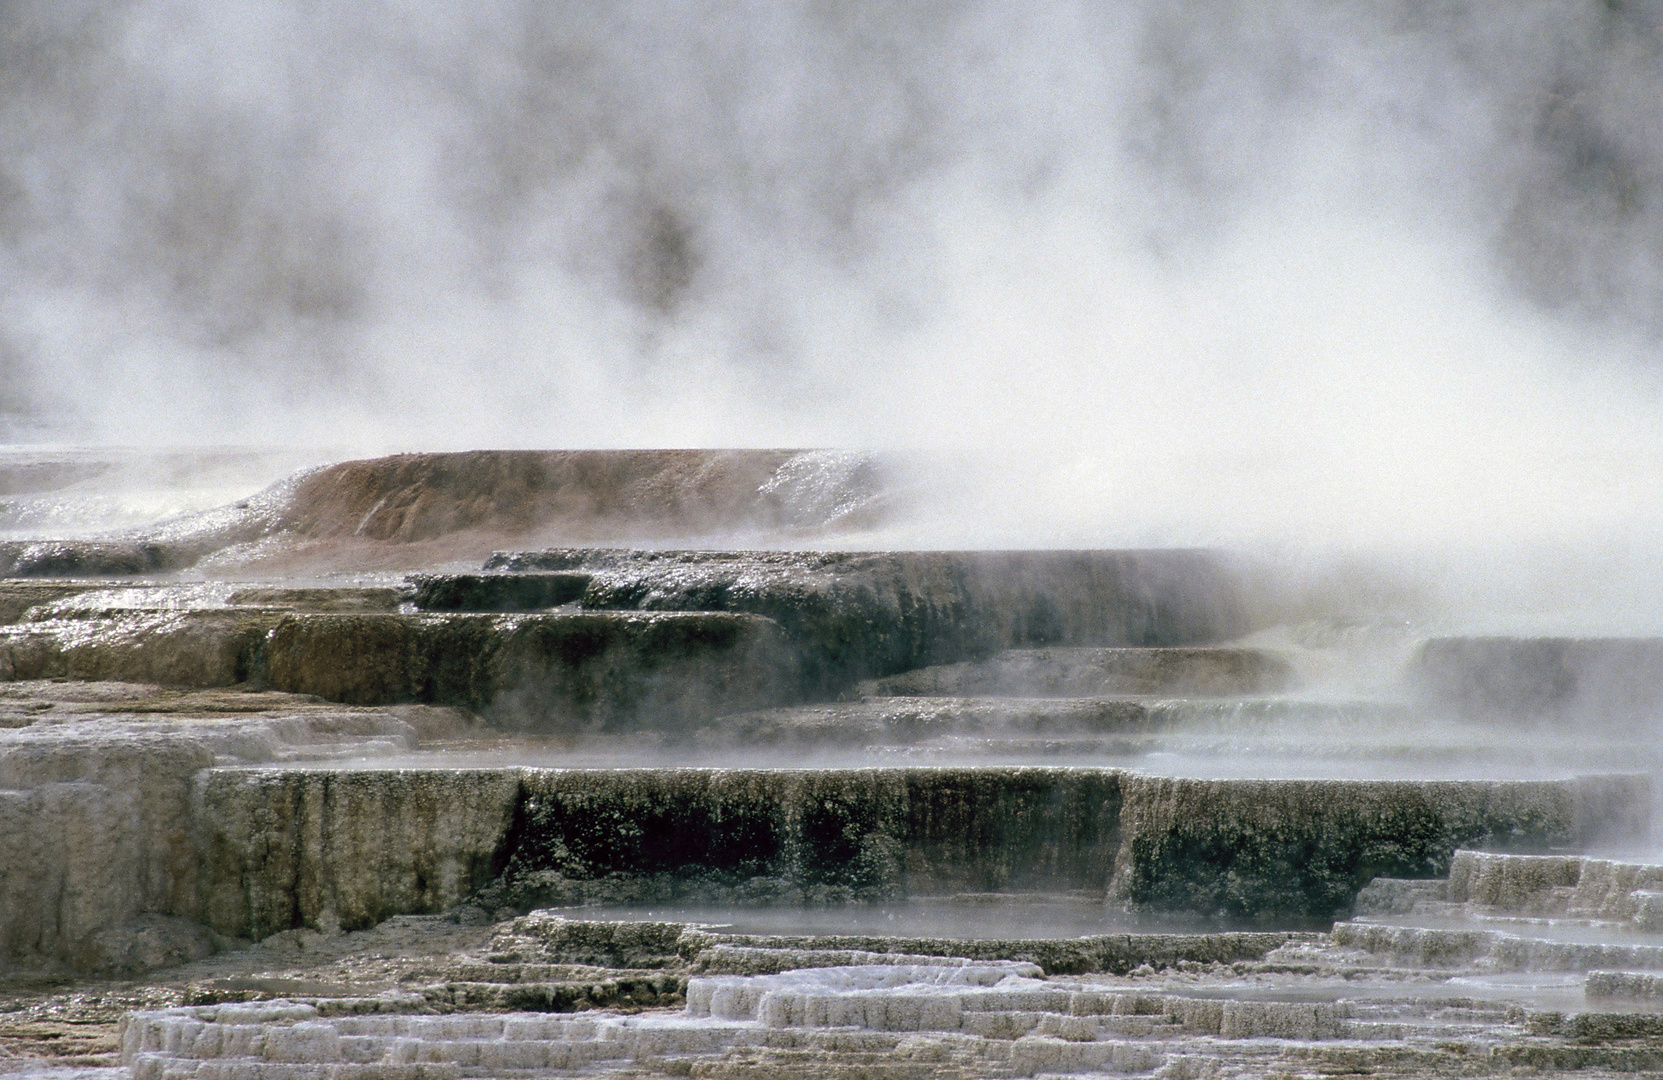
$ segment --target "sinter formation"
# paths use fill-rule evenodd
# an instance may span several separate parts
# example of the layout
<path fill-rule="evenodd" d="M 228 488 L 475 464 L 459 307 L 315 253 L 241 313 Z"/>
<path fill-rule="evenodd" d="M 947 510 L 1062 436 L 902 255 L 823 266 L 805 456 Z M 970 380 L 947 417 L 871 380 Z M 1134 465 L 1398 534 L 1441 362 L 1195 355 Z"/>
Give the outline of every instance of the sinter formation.
<path fill-rule="evenodd" d="M 987 1077 L 1117 1073 L 1171 1077 L 1663 1072 L 1663 866 L 1649 860 L 1663 641 L 1419 636 L 1400 626 L 1261 626 L 1227 558 L 1203 551 L 882 551 L 859 541 L 905 511 L 879 460 L 822 451 L 414 454 L 308 470 L 240 503 L 131 534 L 0 543 L 0 1038 L 0 1070 L 150 1078 L 402 1078 L 490 1076 Z M 88 456 L 28 462 L 35 498 L 89 483 L 101 464 Z"/>

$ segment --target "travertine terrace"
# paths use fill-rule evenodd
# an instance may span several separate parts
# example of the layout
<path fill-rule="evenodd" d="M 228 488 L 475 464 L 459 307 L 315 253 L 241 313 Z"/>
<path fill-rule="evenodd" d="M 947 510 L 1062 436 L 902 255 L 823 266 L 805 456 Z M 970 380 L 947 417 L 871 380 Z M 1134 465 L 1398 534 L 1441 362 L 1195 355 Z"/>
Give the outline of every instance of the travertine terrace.
<path fill-rule="evenodd" d="M 231 505 L 130 534 L 8 540 L 0 604 L 0 1069 L 120 1078 L 557 1076 L 864 1077 L 1406 1075 L 1663 1071 L 1663 862 L 1654 858 L 1656 641 L 1293 633 L 1257 619 L 1226 556 L 1206 551 L 896 551 L 862 542 L 901 508 L 879 462 L 859 455 L 784 450 L 414 454 L 312 469 Z M 1386 678 L 1336 682 L 1335 669 L 1363 661 Z"/>

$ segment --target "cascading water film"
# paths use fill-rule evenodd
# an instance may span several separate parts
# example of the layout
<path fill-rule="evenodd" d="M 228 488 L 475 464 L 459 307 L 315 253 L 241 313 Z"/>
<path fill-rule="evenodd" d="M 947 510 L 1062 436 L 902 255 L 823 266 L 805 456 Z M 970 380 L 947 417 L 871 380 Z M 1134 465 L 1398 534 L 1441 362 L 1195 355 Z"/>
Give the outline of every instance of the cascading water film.
<path fill-rule="evenodd" d="M 1663 1075 L 1663 2 L 1318 0 L 548 2 L 0 0 L 0 1075 L 76 1080 L 417 1080 L 699 1077 L 715 1080 Z"/>

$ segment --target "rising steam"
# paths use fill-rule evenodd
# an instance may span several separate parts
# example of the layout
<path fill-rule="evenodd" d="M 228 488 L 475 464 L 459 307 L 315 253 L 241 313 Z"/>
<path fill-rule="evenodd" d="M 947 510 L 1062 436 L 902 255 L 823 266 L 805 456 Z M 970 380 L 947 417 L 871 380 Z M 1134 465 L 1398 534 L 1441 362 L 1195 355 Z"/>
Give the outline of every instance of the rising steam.
<path fill-rule="evenodd" d="M 1656 548 L 1663 516 L 1658 338 L 1663 322 L 1663 6 L 1641 3 L 939 3 L 218 5 L 186 0 L 86 3 L 15 0 L 0 6 L 0 384 L 14 437 L 84 441 L 309 443 L 355 451 L 472 446 L 837 445 L 928 451 L 932 469 L 973 478 L 901 540 L 964 543 L 1493 544 L 1499 537 L 1634 558 Z"/>

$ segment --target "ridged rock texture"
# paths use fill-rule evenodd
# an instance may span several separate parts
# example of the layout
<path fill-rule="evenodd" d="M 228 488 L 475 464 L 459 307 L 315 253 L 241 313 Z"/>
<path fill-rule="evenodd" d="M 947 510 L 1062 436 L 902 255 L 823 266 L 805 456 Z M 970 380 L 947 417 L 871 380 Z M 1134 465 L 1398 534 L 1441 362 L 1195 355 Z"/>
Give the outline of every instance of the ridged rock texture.
<path fill-rule="evenodd" d="M 501 727 L 549 732 L 655 727 L 674 731 L 727 713 L 846 694 L 861 681 L 935 664 L 993 658 L 1016 691 L 1044 693 L 1181 691 L 1248 694 L 1283 689 L 1292 681 L 1286 663 L 1253 650 L 1193 648 L 1158 654 L 1149 647 L 1194 646 L 1236 635 L 1245 625 L 1234 584 L 1216 557 L 1202 551 L 816 553 L 560 551 L 500 558 L 494 562 L 556 567 L 548 572 L 414 576 L 408 590 L 417 613 L 399 612 L 396 590 L 223 589 L 209 602 L 175 588 L 89 590 L 56 586 L 13 586 L 19 621 L 0 627 L 0 679 L 64 678 L 132 680 L 184 686 L 224 686 L 246 682 L 352 704 L 429 703 L 486 710 Z M 1015 649 L 1046 645 L 1112 648 L 1035 650 L 1018 672 Z M 981 669 L 953 671 L 959 682 L 988 681 Z"/>
<path fill-rule="evenodd" d="M 1116 1071 L 1180 1078 L 1352 1074 L 1384 1077 L 1576 1069 L 1595 1076 L 1663 1068 L 1663 866 L 1587 853 L 1648 850 L 1663 646 L 1651 639 L 1441 638 L 1423 644 L 1398 685 L 1389 677 L 1416 643 L 1405 628 L 1369 622 L 1250 627 L 1229 558 L 1205 551 L 774 551 L 781 545 L 865 547 L 897 507 L 880 461 L 848 453 L 765 451 L 484 452 L 401 456 L 315 468 L 221 509 L 118 535 L 0 542 L 0 568 L 31 579 L 0 582 L 0 976 L 0 1072 L 16 1055 L 130 1069 L 134 1080 L 319 1080 L 567 1074 L 940 1080 Z M 40 474 L 48 487 L 96 464 L 66 457 Z"/>
<path fill-rule="evenodd" d="M 601 612 L 546 615 L 309 615 L 286 617 L 275 626 L 264 645 L 266 681 L 275 688 L 351 703 L 427 702 L 487 709 L 499 727 L 561 731 L 652 725 L 671 726 L 729 711 L 792 700 L 799 694 L 796 658 L 771 621 L 761 617 L 720 613 L 641 613 Z"/>
<path fill-rule="evenodd" d="M 1031 888 L 1099 890 L 1146 909 L 1280 921 L 1324 922 L 1346 912 L 1358 890 L 1376 875 L 1442 877 L 1456 848 L 1474 843 L 1537 851 L 1647 827 L 1650 789 L 1645 777 L 1526 782 L 1184 781 L 1096 769 L 982 769 L 728 770 L 523 770 L 439 772 L 211 770 L 199 783 L 195 813 L 207 858 L 202 895 L 212 897 L 203 919 L 222 933 L 256 936 L 299 925 L 365 926 L 396 911 L 436 911 L 456 904 L 500 873 L 478 902 L 510 908 L 550 902 L 699 900 L 729 903 L 828 901 Z"/>
<path fill-rule="evenodd" d="M 1038 646 L 1170 646 L 1204 644 L 1236 637 L 1247 629 L 1236 587 L 1215 556 L 1201 551 L 773 552 L 653 551 L 569 549 L 493 556 L 486 569 L 504 572 L 550 571 L 591 576 L 580 600 L 586 610 L 714 611 L 743 612 L 772 618 L 802 652 L 805 686 L 825 693 L 864 678 L 890 675 L 930 665 L 988 657 L 1003 649 Z"/>
<path fill-rule="evenodd" d="M 405 752 L 417 745 L 417 727 L 390 713 L 347 709 L 287 695 L 239 690 L 182 692 L 118 683 L 65 682 L 10 686 L 0 704 L 0 971 L 9 964 L 121 971 L 134 937 L 200 936 L 166 921 L 197 916 L 202 859 L 200 814 L 193 803 L 193 788 L 215 764 L 281 762 L 295 759 Z M 430 730 L 453 730 L 463 721 L 417 709 L 415 718 Z M 410 836 L 415 851 L 429 842 Z"/>
<path fill-rule="evenodd" d="M 1096 935 L 1071 940 L 749 935 L 672 922 L 589 921 L 536 912 L 497 926 L 483 949 L 448 966 L 453 978 L 381 994 L 207 1005 L 130 1013 L 119 1031 L 120 1060 L 140 1078 L 319 1075 L 377 1080 L 528 1072 L 618 1078 L 648 1075 L 972 1078 L 1154 1072 L 1156 1076 L 1367 1075 L 1390 1078 L 1572 1071 L 1599 1077 L 1653 1070 L 1663 1064 L 1654 972 L 1589 970 L 1584 961 L 1623 949 L 1467 927 L 1436 929 L 1354 920 L 1331 932 Z M 1460 852 L 1454 862 L 1524 873 L 1530 858 Z M 1655 970 L 1663 960 L 1631 945 L 1629 962 Z M 1569 1011 L 1570 987 L 1586 987 L 1586 1000 Z M 1453 893 L 1455 880 L 1415 883 Z"/>

